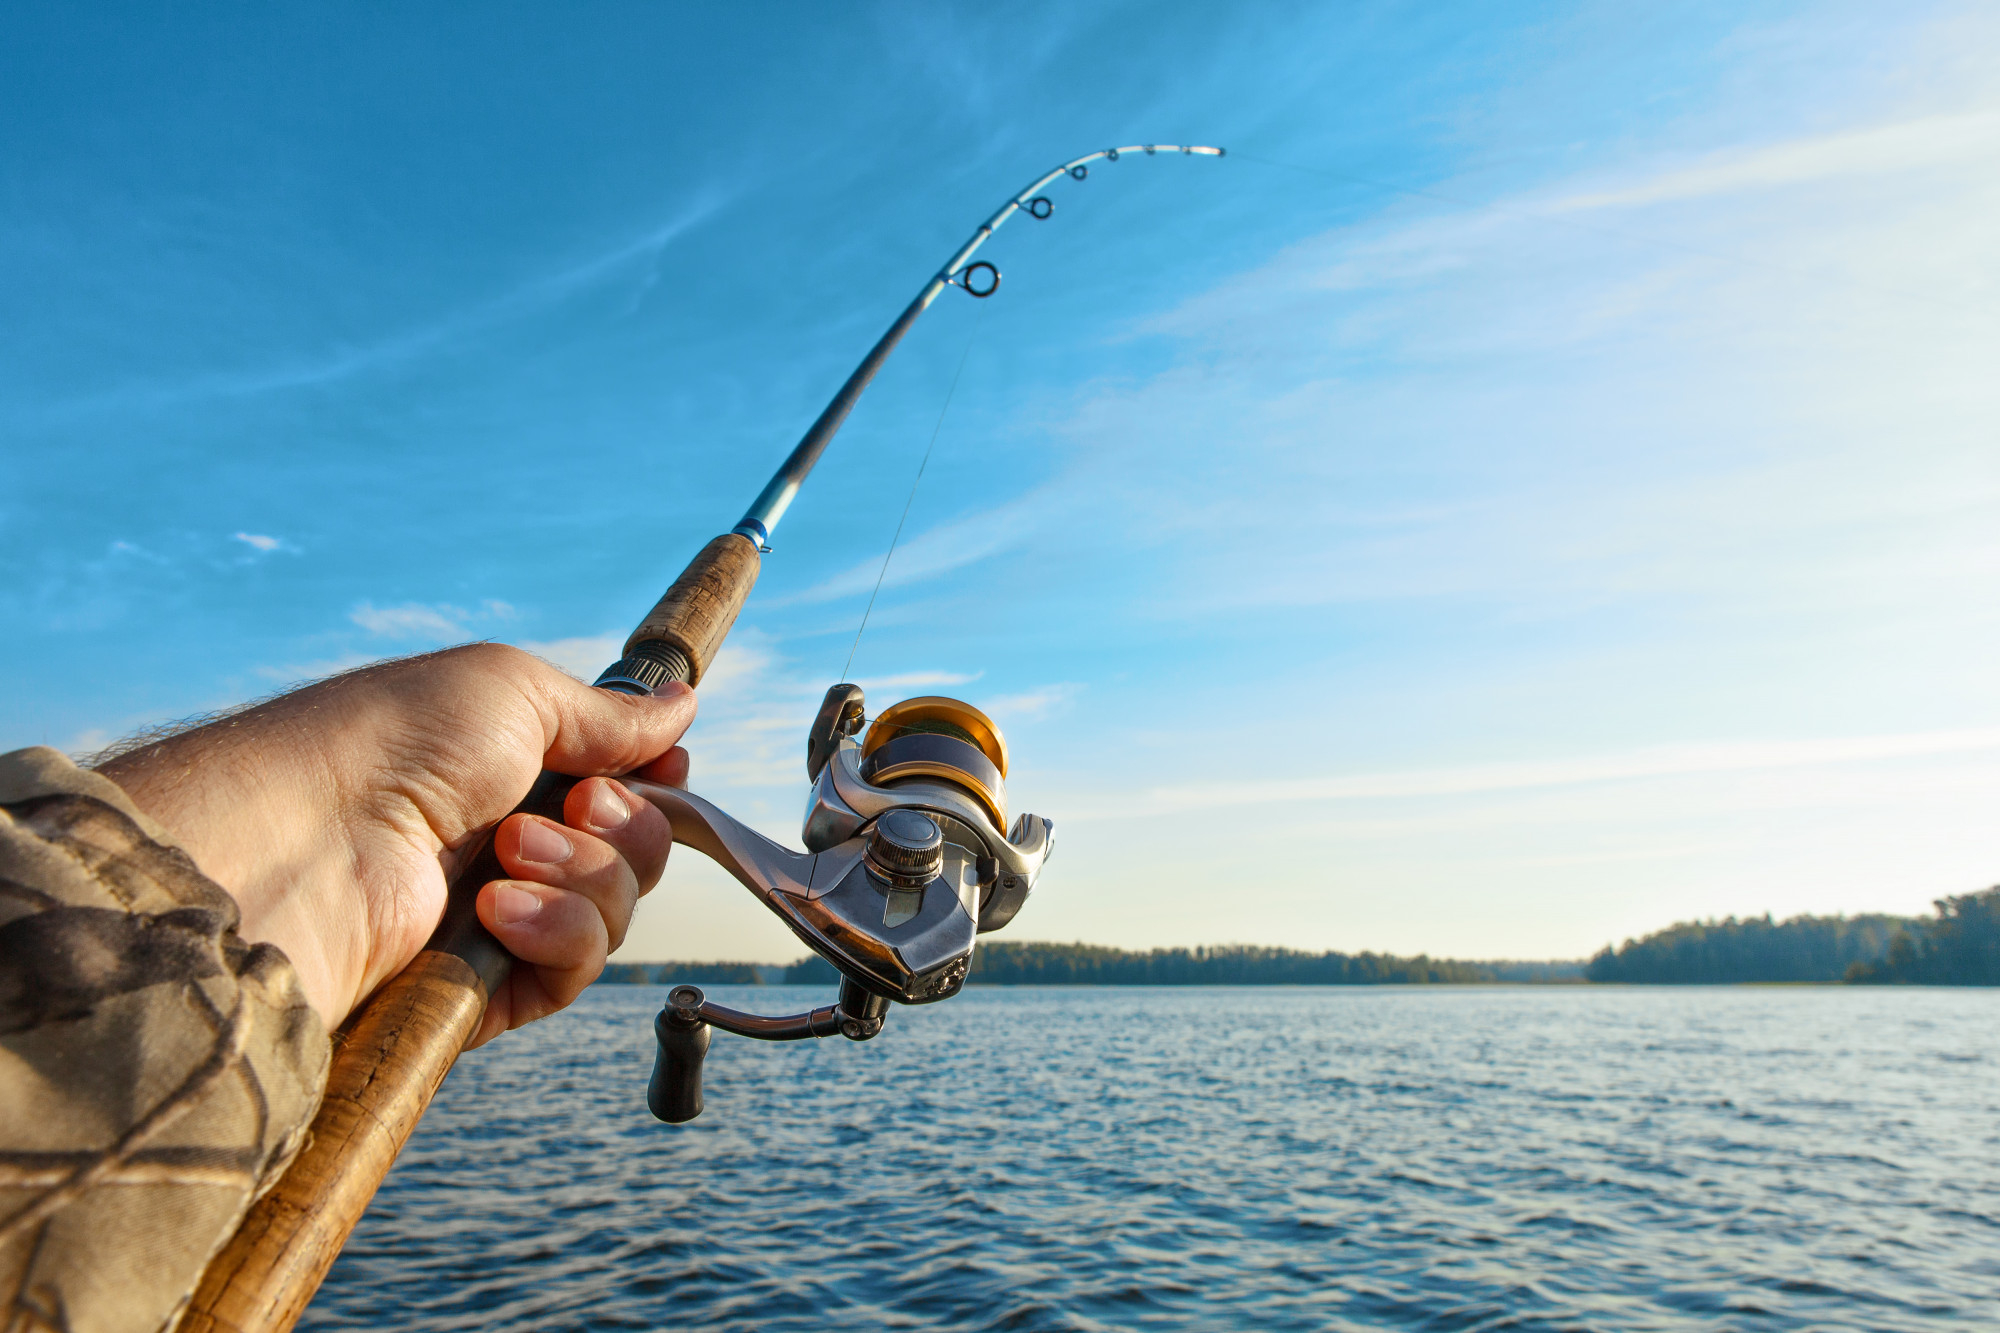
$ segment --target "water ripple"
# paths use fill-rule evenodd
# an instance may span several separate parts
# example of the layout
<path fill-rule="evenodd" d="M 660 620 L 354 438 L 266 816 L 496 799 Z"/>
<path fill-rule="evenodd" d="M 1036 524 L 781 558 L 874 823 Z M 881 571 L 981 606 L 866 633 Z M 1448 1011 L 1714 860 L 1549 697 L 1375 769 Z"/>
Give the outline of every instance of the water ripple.
<path fill-rule="evenodd" d="M 1988 1058 L 2000 1002 L 1995 992 L 1814 989 L 983 989 L 927 1010 L 897 1010 L 876 1042 L 766 1045 L 717 1036 L 702 1119 L 680 1129 L 656 1125 L 642 1107 L 658 988 L 598 987 L 570 1012 L 468 1056 L 453 1075 L 302 1323 L 305 1329 L 1021 1330 L 1779 1330 L 2000 1328 L 2000 1064 Z M 816 991 L 717 988 L 722 1002 L 775 1011 L 824 1001 Z"/>

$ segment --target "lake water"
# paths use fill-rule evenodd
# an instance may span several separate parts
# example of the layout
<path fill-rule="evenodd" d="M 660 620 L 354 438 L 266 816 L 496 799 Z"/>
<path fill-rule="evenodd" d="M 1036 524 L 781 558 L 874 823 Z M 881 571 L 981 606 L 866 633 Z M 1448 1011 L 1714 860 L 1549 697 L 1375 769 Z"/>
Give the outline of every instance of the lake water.
<path fill-rule="evenodd" d="M 877 1041 L 768 1044 L 715 1035 L 704 1116 L 682 1128 L 658 1125 L 642 1105 L 661 988 L 599 986 L 570 1011 L 468 1056 L 454 1073 L 303 1322 L 307 1329 L 1101 1330 L 1476 1329 L 1544 1330 L 2000 1328 L 2000 992 L 1818 988 L 976 989 L 929 1009 L 895 1009 Z M 722 1003 L 777 1012 L 830 1001 L 820 990 L 712 988 Z"/>

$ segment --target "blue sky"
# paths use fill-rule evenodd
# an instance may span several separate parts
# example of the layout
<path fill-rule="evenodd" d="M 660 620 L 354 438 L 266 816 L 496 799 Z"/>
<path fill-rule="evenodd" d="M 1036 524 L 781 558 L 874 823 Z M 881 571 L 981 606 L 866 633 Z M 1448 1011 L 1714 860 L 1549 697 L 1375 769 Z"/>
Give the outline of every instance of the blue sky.
<path fill-rule="evenodd" d="M 27 10 L 0 19 L 0 610 L 0 742 L 86 750 L 144 723 L 218 708 L 348 664 L 483 636 L 521 643 L 591 675 L 690 553 L 732 522 L 872 339 L 981 216 L 1045 167 L 1112 142 L 1220 142 L 1227 160 L 1129 159 L 1052 188 L 1054 218 L 1012 223 L 988 249 L 1006 284 L 984 305 L 948 292 L 889 364 L 786 519 L 728 654 L 704 689 L 694 785 L 780 838 L 797 834 L 803 725 L 840 666 L 956 365 L 965 369 L 853 671 L 878 704 L 907 693 L 960 692 L 1009 728 L 1015 804 L 1056 819 L 1059 851 L 1014 935 L 1144 945 L 1234 941 L 1475 956 L 1566 956 L 1694 914 L 1917 909 L 2000 878 L 2000 460 L 1999 23 L 1980 5 L 1599 4 L 638 6 Z M 790 958 L 790 936 L 691 854 L 642 910 L 627 956 Z"/>

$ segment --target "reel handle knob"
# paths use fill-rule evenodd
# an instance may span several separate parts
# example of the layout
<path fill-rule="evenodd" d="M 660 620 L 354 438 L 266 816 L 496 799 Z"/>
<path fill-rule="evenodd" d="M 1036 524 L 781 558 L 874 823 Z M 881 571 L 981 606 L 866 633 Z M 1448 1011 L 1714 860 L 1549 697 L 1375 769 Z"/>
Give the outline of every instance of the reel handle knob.
<path fill-rule="evenodd" d="M 658 1045 L 655 1064 L 647 1089 L 647 1105 L 656 1118 L 672 1125 L 696 1119 L 703 1109 L 702 1084 L 702 1063 L 711 1042 L 711 1028 L 698 1012 L 706 997 L 698 987 L 681 985 L 670 992 L 667 1004 L 655 1018 L 654 1028 Z"/>

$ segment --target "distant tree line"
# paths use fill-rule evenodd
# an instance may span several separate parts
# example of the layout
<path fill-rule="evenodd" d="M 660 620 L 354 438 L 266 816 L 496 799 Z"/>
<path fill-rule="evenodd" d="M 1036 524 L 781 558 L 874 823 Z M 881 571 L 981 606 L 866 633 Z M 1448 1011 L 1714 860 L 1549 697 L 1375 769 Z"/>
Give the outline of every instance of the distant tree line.
<path fill-rule="evenodd" d="M 1578 962 L 1472 962 L 1370 953 L 1316 953 L 1257 946 L 1226 946 L 1132 951 L 1086 944 L 986 941 L 975 951 L 967 982 L 974 984 L 1031 985 L 1380 985 L 1582 981 L 1583 967 Z M 670 964 L 611 965 L 601 980 L 661 984 L 753 984 L 753 964 Z M 786 967 L 761 969 L 767 981 L 798 985 L 833 985 L 839 980 L 833 967 L 814 954 Z"/>
<path fill-rule="evenodd" d="M 1488 980 L 1499 983 L 1526 984 L 1578 983 L 1586 980 L 1584 963 L 1579 960 L 1522 961 L 1518 960 L 1494 960 L 1474 963 L 1470 965 L 1488 970 L 1491 974 Z"/>
<path fill-rule="evenodd" d="M 1313 952 L 1240 945 L 1134 951 L 1077 943 L 986 941 L 975 952 L 968 979 L 974 985 L 1377 985 L 1598 982 L 1641 984 L 1827 983 L 1965 985 L 2000 985 L 2000 887 L 1980 892 L 1937 900 L 1935 917 L 1912 918 L 1888 915 L 1760 917 L 1684 922 L 1601 951 L 1587 963 L 1448 960 L 1370 953 Z M 813 954 L 789 965 L 716 962 L 610 964 L 600 980 L 612 983 L 730 985 L 784 984 L 832 986 L 839 977 L 826 961 Z"/>
<path fill-rule="evenodd" d="M 781 965 L 767 965 L 742 962 L 665 962 L 661 963 L 608 963 L 599 982 L 618 984 L 634 984 L 757 985 L 780 980 L 789 969 Z"/>
<path fill-rule="evenodd" d="M 1771 916 L 1683 922 L 1595 954 L 1585 969 L 1589 981 L 1643 984 L 1715 984 L 1775 982 L 2000 985 L 2000 887 L 1976 893 L 1937 900 L 1937 916 L 1917 918 L 1865 913 L 1854 917 L 1802 915 L 1776 922 Z"/>
<path fill-rule="evenodd" d="M 841 977 L 832 965 L 816 954 L 810 954 L 784 968 L 782 980 L 784 984 L 797 985 L 836 985 Z"/>
<path fill-rule="evenodd" d="M 2000 886 L 1986 891 L 1935 900 L 1936 917 L 1909 923 L 1892 935 L 1885 953 L 1876 961 L 1855 961 L 1844 974 L 1846 981 L 1867 984 L 2000 985 Z"/>
<path fill-rule="evenodd" d="M 1759 982 L 1833 982 L 1842 980 L 1851 964 L 1878 960 L 1886 954 L 1891 938 L 1910 924 L 1907 918 L 1872 913 L 1853 917 L 1802 915 L 1778 922 L 1766 916 L 1680 922 L 1613 949 L 1609 945 L 1590 960 L 1585 971 L 1590 981 L 1644 984 L 1705 984 Z"/>
<path fill-rule="evenodd" d="M 983 943 L 974 954 L 967 982 L 1009 985 L 1382 985 L 1477 983 L 1497 980 L 1491 964 L 1372 953 L 1307 952 L 1273 947 L 1237 945 L 1133 951 L 1083 944 L 995 941 Z"/>

